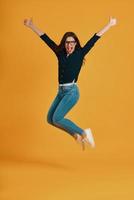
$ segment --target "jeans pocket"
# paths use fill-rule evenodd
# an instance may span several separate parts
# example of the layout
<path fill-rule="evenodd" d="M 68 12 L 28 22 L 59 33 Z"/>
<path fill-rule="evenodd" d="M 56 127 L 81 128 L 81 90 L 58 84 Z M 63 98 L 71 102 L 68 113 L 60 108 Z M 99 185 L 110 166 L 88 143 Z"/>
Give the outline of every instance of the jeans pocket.
<path fill-rule="evenodd" d="M 74 87 L 72 86 L 64 86 L 62 89 L 65 93 L 68 92 L 72 91 Z"/>

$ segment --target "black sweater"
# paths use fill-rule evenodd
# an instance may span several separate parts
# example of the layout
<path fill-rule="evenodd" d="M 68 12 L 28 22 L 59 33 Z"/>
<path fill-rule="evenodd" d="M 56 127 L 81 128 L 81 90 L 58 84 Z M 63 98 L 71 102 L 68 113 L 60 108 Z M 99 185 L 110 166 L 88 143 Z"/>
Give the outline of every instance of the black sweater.
<path fill-rule="evenodd" d="M 58 59 L 58 80 L 59 84 L 68 83 L 72 82 L 75 78 L 75 81 L 73 82 L 77 82 L 80 70 L 81 70 L 81 68 L 84 57 L 90 50 L 94 45 L 95 43 L 101 36 L 96 35 L 96 33 L 90 38 L 84 46 L 85 47 L 83 47 L 79 49 L 75 49 L 67 58 L 67 54 L 66 50 L 64 50 L 61 52 L 57 53 L 56 49 L 58 46 L 45 32 L 44 34 L 39 37 L 53 50 L 53 51 L 56 55 Z"/>

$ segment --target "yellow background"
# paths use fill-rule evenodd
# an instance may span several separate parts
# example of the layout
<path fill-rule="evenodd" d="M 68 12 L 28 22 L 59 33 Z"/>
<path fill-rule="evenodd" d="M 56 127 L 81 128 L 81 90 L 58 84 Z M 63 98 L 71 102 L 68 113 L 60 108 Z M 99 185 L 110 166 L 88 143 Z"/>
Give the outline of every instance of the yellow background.
<path fill-rule="evenodd" d="M 7 200 L 77 200 L 83 199 L 100 200 L 134 200 L 134 193 L 133 189 L 134 185 L 134 124 L 133 120 L 134 114 L 134 67 L 133 63 L 134 59 L 133 53 L 134 45 L 133 34 L 134 4 L 132 0 L 107 0 L 93 1 L 85 0 L 81 1 L 71 0 L 66 1 L 62 0 L 36 0 L 26 1 L 14 0 L 10 1 L 4 0 L 1 3 L 1 34 L 0 40 L 1 46 L 1 62 L 0 85 L 1 96 L 0 103 L 0 200 Z M 113 27 L 101 37 L 90 52 L 86 57 L 86 63 L 82 69 L 78 80 L 78 84 L 80 91 L 80 98 L 78 102 L 74 107 L 66 116 L 76 123 L 82 128 L 91 128 L 94 134 L 96 144 L 96 148 L 92 149 L 87 146 L 85 151 L 65 132 L 50 125 L 46 122 L 46 118 L 48 110 L 57 92 L 58 84 L 58 74 L 57 61 L 56 57 L 49 47 L 33 32 L 23 24 L 24 19 L 33 17 L 33 21 L 38 28 L 45 32 L 58 44 L 61 38 L 66 31 L 72 31 L 77 34 L 83 46 L 88 39 L 96 32 L 102 29 L 108 23 L 110 15 L 117 18 L 117 25 Z"/>

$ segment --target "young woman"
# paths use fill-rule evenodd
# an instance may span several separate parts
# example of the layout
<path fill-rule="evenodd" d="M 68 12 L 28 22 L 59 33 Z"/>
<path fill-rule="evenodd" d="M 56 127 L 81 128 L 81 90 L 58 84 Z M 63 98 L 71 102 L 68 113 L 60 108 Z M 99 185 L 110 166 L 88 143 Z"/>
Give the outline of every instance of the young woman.
<path fill-rule="evenodd" d="M 93 135 L 90 128 L 84 129 L 81 128 L 69 119 L 65 118 L 65 116 L 78 101 L 80 96 L 79 89 L 77 82 L 78 78 L 85 56 L 90 50 L 94 45 L 95 43 L 108 29 L 116 24 L 116 19 L 111 17 L 110 16 L 109 24 L 105 25 L 103 29 L 93 35 L 82 48 L 80 42 L 78 38 L 75 33 L 71 32 L 66 32 L 63 37 L 59 45 L 56 44 L 47 34 L 43 32 L 33 24 L 32 18 L 24 20 L 24 24 L 32 30 L 50 47 L 57 57 L 58 61 L 58 91 L 56 96 L 52 103 L 47 115 L 47 122 L 56 127 L 61 129 L 65 131 L 75 138 L 75 140 L 81 143 L 84 150 L 86 142 L 92 146 L 90 147 L 95 147 L 95 143 L 94 140 Z"/>

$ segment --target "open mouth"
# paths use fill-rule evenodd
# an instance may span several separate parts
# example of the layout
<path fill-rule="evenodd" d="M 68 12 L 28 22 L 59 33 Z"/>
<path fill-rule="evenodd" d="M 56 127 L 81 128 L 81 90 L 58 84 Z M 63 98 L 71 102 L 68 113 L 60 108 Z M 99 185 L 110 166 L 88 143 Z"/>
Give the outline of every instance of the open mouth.
<path fill-rule="evenodd" d="M 69 50 L 67 51 L 72 51 L 73 49 L 73 47 L 67 48 Z"/>

